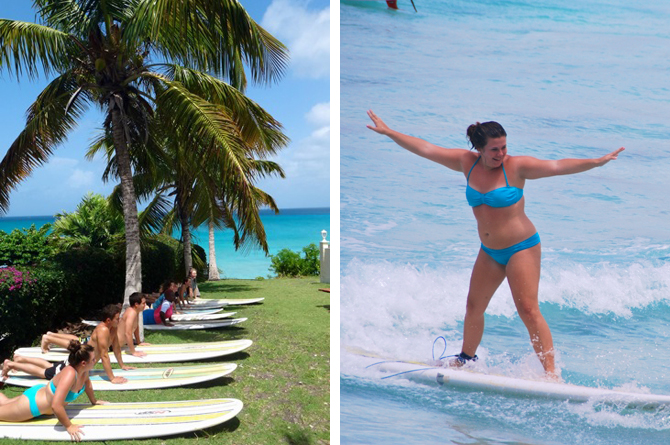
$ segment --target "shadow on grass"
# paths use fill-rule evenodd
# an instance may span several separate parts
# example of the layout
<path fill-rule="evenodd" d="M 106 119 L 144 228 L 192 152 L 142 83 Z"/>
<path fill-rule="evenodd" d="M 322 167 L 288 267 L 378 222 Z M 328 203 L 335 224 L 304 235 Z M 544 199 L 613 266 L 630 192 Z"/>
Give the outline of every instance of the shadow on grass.
<path fill-rule="evenodd" d="M 309 445 L 313 444 L 312 438 L 304 431 L 289 431 L 284 433 L 284 436 L 288 444 L 293 445 Z"/>
<path fill-rule="evenodd" d="M 208 282 L 198 283 L 198 287 L 201 292 L 222 293 L 236 293 L 253 291 L 258 289 L 258 287 L 254 286 L 252 281 L 248 284 L 231 283 L 229 284 L 225 283 L 225 281 L 218 281 L 216 282 Z"/>
<path fill-rule="evenodd" d="M 236 325 L 218 329 L 189 330 L 175 331 L 154 331 L 146 338 L 147 342 L 154 344 L 191 343 L 192 342 L 203 343 L 221 341 L 230 341 L 244 339 L 248 332 L 245 327 Z"/>
<path fill-rule="evenodd" d="M 193 389 L 210 389 L 216 387 L 225 386 L 229 385 L 236 380 L 232 377 L 227 375 L 219 378 L 207 381 L 194 384 L 188 385 L 188 388 Z"/>
<path fill-rule="evenodd" d="M 329 312 L 330 310 L 330 306 L 329 304 L 327 305 L 317 305 L 317 307 L 319 307 L 327 309 Z"/>

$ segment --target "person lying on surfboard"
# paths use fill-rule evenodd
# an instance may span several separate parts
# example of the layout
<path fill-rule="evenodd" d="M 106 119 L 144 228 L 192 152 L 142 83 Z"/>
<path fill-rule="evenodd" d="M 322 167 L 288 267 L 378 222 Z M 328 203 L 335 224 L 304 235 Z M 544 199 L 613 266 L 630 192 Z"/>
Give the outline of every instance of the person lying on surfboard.
<path fill-rule="evenodd" d="M 117 332 L 120 348 L 127 344 L 131 355 L 138 357 L 142 357 L 147 354 L 135 349 L 134 336 L 138 346 L 144 346 L 150 343 L 142 342 L 139 330 L 139 317 L 146 307 L 146 301 L 143 295 L 139 292 L 135 292 L 129 296 L 129 307 L 124 311 L 120 317 Z"/>
<path fill-rule="evenodd" d="M 174 310 L 174 302 L 176 297 L 172 290 L 173 289 L 168 289 L 164 292 L 165 298 L 155 309 L 147 309 L 143 311 L 143 322 L 145 325 L 162 324 L 166 326 L 174 326 L 174 324 L 170 323 Z"/>
<path fill-rule="evenodd" d="M 94 405 L 106 404 L 107 402 L 96 399 L 89 377 L 89 372 L 95 364 L 94 349 L 91 345 L 83 345 L 77 340 L 72 340 L 67 348 L 70 352 L 67 365 L 47 384 L 39 384 L 25 390 L 23 394 L 11 399 L 0 393 L 0 421 L 15 422 L 26 421 L 39 416 L 53 413 L 70 435 L 73 441 L 80 441 L 84 433 L 81 426 L 76 425 L 71 422 L 65 409 L 66 405 L 74 400 L 85 391 L 90 401 Z"/>
<path fill-rule="evenodd" d="M 123 362 L 117 334 L 120 310 L 119 305 L 111 304 L 104 307 L 101 313 L 102 322 L 95 328 L 90 337 L 84 339 L 83 343 L 91 345 L 95 351 L 95 363 L 101 360 L 108 379 L 115 384 L 122 384 L 127 382 L 126 378 L 114 376 L 108 351 L 113 351 L 120 368 L 124 370 L 136 369 L 132 367 L 126 366 Z M 68 364 L 63 361 L 55 363 L 51 363 L 43 359 L 34 357 L 25 357 L 15 354 L 14 361 L 6 360 L 4 361 L 0 377 L 0 381 L 6 379 L 10 370 L 22 371 L 34 376 L 50 380 Z M 43 353 L 48 352 L 51 344 L 67 348 L 72 340 L 80 340 L 76 335 L 48 332 L 42 336 L 41 347 Z"/>
<path fill-rule="evenodd" d="M 541 257 L 540 236 L 524 211 L 523 188 L 526 180 L 579 173 L 604 165 L 617 158 L 623 147 L 599 158 L 582 159 L 541 160 L 528 156 L 512 156 L 507 154 L 506 132 L 498 122 L 475 123 L 467 128 L 467 136 L 474 152 L 465 149 L 443 148 L 418 138 L 400 133 L 390 128 L 369 109 L 368 114 L 374 125 L 366 126 L 377 133 L 387 136 L 399 145 L 411 152 L 464 174 L 466 178 L 466 200 L 472 208 L 477 223 L 481 247 L 472 271 L 464 321 L 462 350 L 458 357 L 450 361 L 449 366 L 460 366 L 477 359 L 476 351 L 482 339 L 484 327 L 484 313 L 494 293 L 505 278 L 507 278 L 517 310 L 529 333 L 532 345 L 544 368 L 547 377 L 558 380 L 559 374 L 555 368 L 553 343 L 550 330 L 539 309 L 538 297 Z"/>

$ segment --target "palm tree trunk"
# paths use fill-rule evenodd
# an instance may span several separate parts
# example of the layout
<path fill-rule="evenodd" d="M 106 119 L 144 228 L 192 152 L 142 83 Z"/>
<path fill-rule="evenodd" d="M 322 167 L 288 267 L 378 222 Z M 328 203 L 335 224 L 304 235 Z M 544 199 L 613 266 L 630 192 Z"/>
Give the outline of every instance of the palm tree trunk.
<path fill-rule="evenodd" d="M 181 224 L 182 236 L 184 261 L 185 269 L 186 276 L 188 276 L 190 268 L 192 267 L 191 245 L 190 222 L 188 216 L 183 208 L 179 208 L 179 216 Z"/>
<path fill-rule="evenodd" d="M 214 233 L 214 224 L 212 219 L 210 219 L 208 224 L 209 228 L 209 262 L 208 281 L 216 281 L 220 280 L 218 269 L 216 262 L 215 242 Z"/>
<path fill-rule="evenodd" d="M 121 113 L 112 100 L 109 101 L 112 115 L 112 131 L 122 192 L 126 245 L 126 270 L 124 300 L 124 307 L 129 306 L 129 296 L 135 292 L 142 292 L 141 279 L 142 275 L 141 266 L 140 234 L 136 198 L 132 177 L 131 163 L 123 126 Z"/>

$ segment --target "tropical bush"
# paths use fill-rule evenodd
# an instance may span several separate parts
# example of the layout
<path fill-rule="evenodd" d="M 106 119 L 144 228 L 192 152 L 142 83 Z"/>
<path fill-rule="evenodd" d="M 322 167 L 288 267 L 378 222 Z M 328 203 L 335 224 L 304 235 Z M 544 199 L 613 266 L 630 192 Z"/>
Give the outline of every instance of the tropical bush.
<path fill-rule="evenodd" d="M 23 269 L 7 267 L 0 270 L 0 357 L 7 357 L 15 347 L 30 345 L 39 335 L 58 326 L 71 314 L 75 312 L 76 307 L 73 302 L 68 299 L 68 284 L 65 272 L 52 269 Z"/>
<path fill-rule="evenodd" d="M 56 220 L 53 225 L 53 234 L 63 248 L 80 247 L 87 246 L 107 249 L 123 242 L 125 228 L 122 214 L 112 209 L 108 199 L 98 194 L 89 193 L 82 200 L 75 211 L 70 213 L 64 212 L 56 215 Z"/>
<path fill-rule="evenodd" d="M 304 257 L 298 252 L 293 251 L 289 249 L 282 249 L 275 255 L 271 255 L 271 263 L 270 270 L 280 276 L 288 277 L 307 276 L 319 275 L 320 271 L 319 248 L 313 243 L 302 249 Z"/>
<path fill-rule="evenodd" d="M 47 224 L 38 229 L 33 225 L 27 229 L 16 229 L 9 233 L 0 230 L 0 265 L 9 266 L 28 266 L 40 264 L 52 256 L 55 251 L 54 247 L 50 241 L 48 233 L 51 226 Z"/>
<path fill-rule="evenodd" d="M 178 253 L 179 249 L 179 242 L 173 238 L 163 235 L 157 235 L 142 243 L 142 286 L 144 292 L 155 292 L 164 281 L 169 278 L 177 279 L 177 272 L 178 270 L 183 274 L 183 268 L 177 269 L 178 262 L 181 257 Z"/>

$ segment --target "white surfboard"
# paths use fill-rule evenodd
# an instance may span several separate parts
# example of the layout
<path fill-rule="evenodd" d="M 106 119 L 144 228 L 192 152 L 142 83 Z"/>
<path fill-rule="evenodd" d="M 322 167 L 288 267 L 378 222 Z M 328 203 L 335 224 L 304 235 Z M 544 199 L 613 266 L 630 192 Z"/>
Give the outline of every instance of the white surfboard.
<path fill-rule="evenodd" d="M 233 363 L 214 363 L 205 365 L 152 368 L 142 368 L 131 370 L 113 369 L 115 377 L 125 377 L 128 381 L 122 384 L 112 384 L 103 369 L 95 369 L 90 371 L 89 376 L 95 391 L 115 391 L 149 389 L 153 389 L 184 386 L 213 380 L 229 374 L 236 369 L 237 365 Z M 48 380 L 32 376 L 23 372 L 11 371 L 8 378 L 4 383 L 24 387 L 30 387 L 37 384 L 47 384 Z"/>
<path fill-rule="evenodd" d="M 670 405 L 670 396 L 645 393 L 637 393 L 611 389 L 581 386 L 567 383 L 557 383 L 544 380 L 533 380 L 480 373 L 466 367 L 460 368 L 434 367 L 425 363 L 389 360 L 359 350 L 357 354 L 366 357 L 366 368 L 375 369 L 388 374 L 381 378 L 402 378 L 439 387 L 447 387 L 464 388 L 476 391 L 489 391 L 518 396 L 526 396 L 564 400 L 574 402 L 599 401 L 617 403 L 627 403 L 629 407 L 652 408 L 661 405 Z"/>
<path fill-rule="evenodd" d="M 195 313 L 183 314 L 172 314 L 172 320 L 177 322 L 184 321 L 206 321 L 219 320 L 232 317 L 237 312 L 230 312 L 226 313 L 222 313 L 202 314 Z"/>
<path fill-rule="evenodd" d="M 247 318 L 236 318 L 238 319 L 203 321 L 183 321 L 175 322 L 172 326 L 168 326 L 161 324 L 145 324 L 143 329 L 148 330 L 174 331 L 179 330 L 192 330 L 215 329 L 229 327 L 243 322 L 247 320 Z"/>
<path fill-rule="evenodd" d="M 221 311 L 222 309 L 221 307 L 213 308 L 201 307 L 203 308 L 197 307 L 193 307 L 193 305 L 189 305 L 184 309 L 176 309 L 183 314 L 214 314 Z"/>
<path fill-rule="evenodd" d="M 130 354 L 126 345 L 122 348 L 123 360 L 125 364 L 142 363 L 161 363 L 195 361 L 219 357 L 239 352 L 254 344 L 251 340 L 243 339 L 239 340 L 213 342 L 168 344 L 144 346 L 137 346 L 135 350 L 147 353 L 145 357 L 137 357 Z M 69 354 L 65 348 L 53 348 L 44 355 L 39 347 L 18 348 L 14 353 L 27 357 L 38 357 L 52 362 L 61 361 L 67 358 Z M 109 356 L 112 363 L 117 363 L 116 358 L 111 351 Z"/>
<path fill-rule="evenodd" d="M 242 402 L 236 399 L 211 399 L 203 400 L 164 402 L 112 403 L 104 405 L 70 404 L 66 406 L 66 411 L 73 424 L 82 426 L 82 441 L 99 441 L 129 439 L 138 439 L 168 436 L 205 429 L 225 422 L 236 416 L 241 410 L 243 406 Z M 70 436 L 54 415 L 43 415 L 28 421 L 22 422 L 0 422 L 0 438 L 8 438 L 29 440 L 72 441 Z"/>
<path fill-rule="evenodd" d="M 245 305 L 258 303 L 262 302 L 266 298 L 262 297 L 257 298 L 237 299 L 198 299 L 192 302 L 191 307 L 205 307 L 212 306 L 220 304 L 229 305 Z"/>
<path fill-rule="evenodd" d="M 217 320 L 221 320 L 233 316 L 237 312 L 227 312 L 229 313 L 213 314 L 204 314 L 200 313 L 184 314 L 172 314 L 172 320 L 176 322 L 208 321 Z M 96 326 L 102 322 L 98 320 L 87 320 L 83 319 L 81 323 L 92 326 Z"/>
<path fill-rule="evenodd" d="M 192 301 L 184 306 L 185 309 L 196 310 L 209 309 L 218 308 L 222 308 L 228 305 L 228 303 L 222 300 L 209 299 L 201 300 Z"/>

